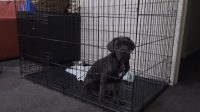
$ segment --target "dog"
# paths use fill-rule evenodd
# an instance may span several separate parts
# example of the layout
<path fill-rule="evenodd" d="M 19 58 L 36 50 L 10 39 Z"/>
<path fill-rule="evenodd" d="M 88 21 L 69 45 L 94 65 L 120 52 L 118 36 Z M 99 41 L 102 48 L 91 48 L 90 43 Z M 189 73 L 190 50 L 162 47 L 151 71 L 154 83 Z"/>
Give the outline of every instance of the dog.
<path fill-rule="evenodd" d="M 84 80 L 84 85 L 86 88 L 87 89 L 100 92 L 99 93 L 98 100 L 101 101 L 107 96 L 117 98 L 119 98 L 120 89 L 121 81 L 124 75 L 129 71 L 130 67 L 129 63 L 130 57 L 130 53 L 135 49 L 135 45 L 133 41 L 128 37 L 121 37 L 123 36 L 115 38 L 110 42 L 108 43 L 107 48 L 111 53 L 107 56 L 101 59 L 96 61 L 88 71 Z"/>

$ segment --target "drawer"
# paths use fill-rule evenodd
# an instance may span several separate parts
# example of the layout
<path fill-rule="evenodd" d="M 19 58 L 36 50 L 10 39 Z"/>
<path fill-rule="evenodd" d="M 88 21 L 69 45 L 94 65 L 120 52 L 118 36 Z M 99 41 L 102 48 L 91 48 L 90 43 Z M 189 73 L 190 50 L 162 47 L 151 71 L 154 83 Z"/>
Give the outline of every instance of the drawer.
<path fill-rule="evenodd" d="M 18 18 L 17 21 L 18 33 L 24 35 L 29 35 L 38 36 L 46 38 L 48 37 L 48 16 L 43 15 L 45 16 L 37 15 L 33 16 L 29 15 L 30 16 L 26 16 L 22 18 Z"/>
<path fill-rule="evenodd" d="M 59 16 L 49 16 L 49 26 L 50 26 L 48 30 L 49 30 L 50 33 L 49 34 L 52 39 L 58 40 L 71 42 L 76 43 L 80 43 L 80 16 L 71 16 L 73 15 L 67 16 L 68 15 L 64 16 L 61 16 L 57 15 Z"/>
<path fill-rule="evenodd" d="M 64 42 L 54 41 L 45 39 L 37 38 L 26 36 L 20 36 L 20 52 L 23 54 L 27 54 L 33 56 L 44 58 L 50 57 L 52 62 L 63 62 L 68 61 L 79 60 L 80 58 L 80 45 L 69 44 Z"/>
<path fill-rule="evenodd" d="M 18 33 L 24 35 L 29 35 L 40 36 L 46 38 L 48 38 L 48 33 L 49 35 L 48 30 L 48 20 L 44 20 L 30 19 L 18 19 Z"/>
<path fill-rule="evenodd" d="M 50 46 L 49 45 L 48 41 L 47 41 L 43 39 L 37 38 L 26 36 L 19 36 L 20 42 L 20 51 L 22 54 L 26 54 L 39 57 L 45 57 L 45 53 L 49 51 L 49 48 L 46 46 Z"/>

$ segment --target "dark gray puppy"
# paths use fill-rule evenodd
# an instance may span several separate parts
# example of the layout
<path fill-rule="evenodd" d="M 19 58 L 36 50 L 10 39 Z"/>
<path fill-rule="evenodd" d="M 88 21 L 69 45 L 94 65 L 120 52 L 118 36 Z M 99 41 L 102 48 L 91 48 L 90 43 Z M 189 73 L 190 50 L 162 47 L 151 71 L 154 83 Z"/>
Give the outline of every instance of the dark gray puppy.
<path fill-rule="evenodd" d="M 86 78 L 85 76 L 84 84 L 87 89 L 95 91 L 99 91 L 99 101 L 101 101 L 106 96 L 118 98 L 119 97 L 120 87 L 121 81 L 124 75 L 128 72 L 130 68 L 129 61 L 130 57 L 130 53 L 135 49 L 135 45 L 133 41 L 130 38 L 126 37 L 116 37 L 118 38 L 114 38 L 111 42 L 108 43 L 107 47 L 108 49 L 111 53 L 107 56 L 95 62 L 87 73 Z"/>

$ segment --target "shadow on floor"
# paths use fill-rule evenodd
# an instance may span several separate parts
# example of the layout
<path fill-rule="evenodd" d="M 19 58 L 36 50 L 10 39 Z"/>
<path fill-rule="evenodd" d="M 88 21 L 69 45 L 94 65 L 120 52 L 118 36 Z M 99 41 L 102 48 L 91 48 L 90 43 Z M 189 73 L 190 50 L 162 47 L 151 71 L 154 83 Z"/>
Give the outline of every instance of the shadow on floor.
<path fill-rule="evenodd" d="M 178 84 L 174 86 L 169 88 L 150 105 L 143 111 L 146 112 L 199 112 L 200 110 L 200 105 L 199 107 L 200 101 L 200 51 L 190 56 L 186 59 L 182 60 L 180 70 L 180 75 L 179 82 Z"/>

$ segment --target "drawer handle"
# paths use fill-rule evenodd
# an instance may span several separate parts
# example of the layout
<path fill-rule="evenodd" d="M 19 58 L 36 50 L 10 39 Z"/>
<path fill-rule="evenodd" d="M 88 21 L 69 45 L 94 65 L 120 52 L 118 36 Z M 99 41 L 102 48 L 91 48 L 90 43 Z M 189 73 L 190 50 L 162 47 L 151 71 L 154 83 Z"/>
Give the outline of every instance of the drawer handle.
<path fill-rule="evenodd" d="M 43 21 L 48 22 L 48 19 L 44 19 Z"/>
<path fill-rule="evenodd" d="M 37 28 L 33 27 L 30 29 L 34 30 Z"/>
<path fill-rule="evenodd" d="M 40 22 L 43 24 L 48 24 L 48 22 Z"/>

